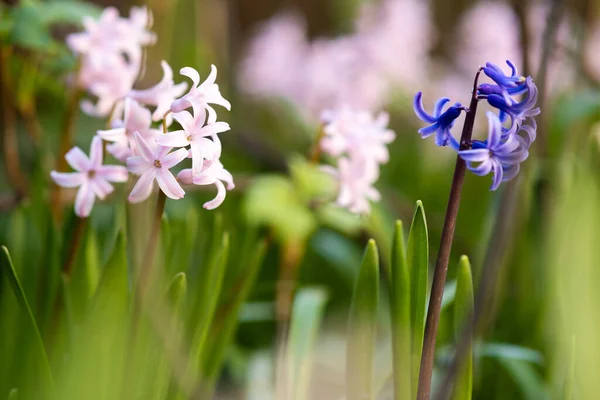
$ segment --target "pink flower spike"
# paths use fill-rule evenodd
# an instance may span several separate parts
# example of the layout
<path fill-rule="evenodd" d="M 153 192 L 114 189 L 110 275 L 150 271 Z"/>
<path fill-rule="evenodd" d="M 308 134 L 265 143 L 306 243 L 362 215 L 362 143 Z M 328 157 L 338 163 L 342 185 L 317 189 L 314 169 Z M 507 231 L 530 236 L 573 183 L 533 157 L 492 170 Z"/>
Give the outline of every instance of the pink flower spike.
<path fill-rule="evenodd" d="M 188 156 L 188 151 L 184 149 L 180 149 L 170 153 L 171 147 L 168 147 L 159 145 L 153 148 L 145 140 L 137 131 L 134 135 L 140 155 L 127 158 L 127 167 L 130 172 L 141 176 L 129 195 L 129 201 L 133 203 L 141 202 L 147 199 L 151 193 L 155 178 L 160 188 L 168 198 L 179 199 L 184 197 L 185 193 L 169 169 L 176 165 Z"/>
<path fill-rule="evenodd" d="M 113 186 L 108 182 L 125 182 L 128 178 L 128 173 L 125 167 L 113 165 L 102 165 L 103 160 L 102 149 L 102 139 L 98 136 L 93 136 L 89 159 L 80 148 L 76 147 L 72 148 L 65 156 L 68 163 L 77 172 L 65 173 L 51 171 L 51 177 L 57 185 L 68 188 L 75 187 L 79 187 L 75 202 L 75 212 L 79 217 L 84 218 L 90 215 L 96 197 L 103 199 L 114 190 Z"/>
<path fill-rule="evenodd" d="M 171 68 L 167 62 L 163 60 L 161 64 L 163 71 L 163 77 L 161 81 L 153 87 L 143 90 L 132 90 L 129 94 L 132 98 L 146 105 L 157 106 L 151 118 L 155 121 L 162 120 L 167 112 L 170 108 L 172 102 L 186 91 L 188 84 L 184 82 L 178 84 L 174 84 L 173 77 L 173 73 Z"/>
<path fill-rule="evenodd" d="M 171 105 L 171 111 L 176 113 L 184 110 L 192 106 L 209 110 L 209 113 L 214 111 L 209 104 L 215 104 L 223 106 L 229 111 L 232 105 L 222 96 L 216 83 L 217 70 L 215 66 L 211 64 L 211 73 L 204 82 L 200 85 L 200 75 L 196 70 L 190 67 L 185 67 L 180 70 L 181 74 L 191 79 L 193 84 L 189 92 L 179 99 L 174 101 Z"/>

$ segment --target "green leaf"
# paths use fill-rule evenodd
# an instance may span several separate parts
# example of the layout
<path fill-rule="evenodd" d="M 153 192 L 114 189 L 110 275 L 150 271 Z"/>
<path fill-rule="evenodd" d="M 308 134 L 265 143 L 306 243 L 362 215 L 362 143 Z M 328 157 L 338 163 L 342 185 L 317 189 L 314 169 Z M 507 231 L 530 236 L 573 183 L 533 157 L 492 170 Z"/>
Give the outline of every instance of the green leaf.
<path fill-rule="evenodd" d="M 169 285 L 167 291 L 167 295 L 173 307 L 176 309 L 180 308 L 184 302 L 186 296 L 187 290 L 187 280 L 185 272 L 178 272 L 174 277 Z"/>
<path fill-rule="evenodd" d="M 58 1 L 46 2 L 37 3 L 37 7 L 41 15 L 41 20 L 44 24 L 49 25 L 59 23 L 77 24 L 81 25 L 83 17 L 87 17 L 98 18 L 103 10 L 96 5 L 90 2 L 63 0 Z"/>
<path fill-rule="evenodd" d="M 312 353 L 317 336 L 325 305 L 328 297 L 325 290 L 316 288 L 302 288 L 296 293 L 293 306 L 289 341 L 287 351 L 288 372 L 290 393 L 288 393 L 288 398 L 292 400 L 301 400 L 308 399 L 309 388 L 312 369 Z"/>
<path fill-rule="evenodd" d="M 0 249 L 0 267 L 3 274 L 9 283 L 20 307 L 22 312 L 27 316 L 35 337 L 35 345 L 38 362 L 41 368 L 45 381 L 49 386 L 52 392 L 54 391 L 54 380 L 42 338 L 32 311 L 26 297 L 13 265 L 8 249 L 4 245 Z"/>
<path fill-rule="evenodd" d="M 198 279 L 200 283 L 198 289 L 200 296 L 198 300 L 197 314 L 195 316 L 196 326 L 194 335 L 191 346 L 191 351 L 190 364 L 187 370 L 186 380 L 195 380 L 200 378 L 202 374 L 203 360 L 206 355 L 206 347 L 208 334 L 211 328 L 221 290 L 229 253 L 229 236 L 228 232 L 224 232 L 221 239 L 220 246 L 214 249 L 211 255 L 211 259 L 202 270 Z"/>
<path fill-rule="evenodd" d="M 12 389 L 11 389 L 8 395 L 7 400 L 18 400 L 18 389 L 14 388 Z"/>
<path fill-rule="evenodd" d="M 364 257 L 356 279 L 350 310 L 348 330 L 346 369 L 346 392 L 348 400 L 369 400 L 374 398 L 373 389 L 373 373 L 379 291 L 379 260 L 377 247 L 375 241 L 371 239 L 367 245 Z"/>
<path fill-rule="evenodd" d="M 500 362 L 509 373 L 521 391 L 525 400 L 545 400 L 550 398 L 546 391 L 543 379 L 538 372 L 534 369 L 532 365 L 519 360 L 509 359 L 499 359 Z"/>
<path fill-rule="evenodd" d="M 390 271 L 390 303 L 392 336 L 394 388 L 395 400 L 411 400 L 411 306 L 411 297 L 409 272 L 405 252 L 405 247 L 402 222 L 398 219 L 395 226 Z"/>
<path fill-rule="evenodd" d="M 413 399 L 416 395 L 416 391 L 418 384 L 421 355 L 423 343 L 427 298 L 428 272 L 428 258 L 429 250 L 427 225 L 423 205 L 421 201 L 417 201 L 415 211 L 410 230 L 408 241 L 407 262 L 409 270 L 411 295 L 411 323 L 413 328 L 412 341 L 412 383 Z"/>
<path fill-rule="evenodd" d="M 49 29 L 44 23 L 42 14 L 39 8 L 39 3 L 31 1 L 24 0 L 16 7 L 12 8 L 12 22 L 13 20 L 12 30 L 9 36 L 9 41 L 14 44 L 21 47 L 39 51 L 48 51 L 51 47 L 56 45 L 50 33 Z"/>
<path fill-rule="evenodd" d="M 236 328 L 238 324 L 238 317 L 241 307 L 247 299 L 260 271 L 267 248 L 267 241 L 261 240 L 248 250 L 252 250 L 240 258 L 240 262 L 244 263 L 244 267 L 240 271 L 240 275 L 229 288 L 227 297 L 222 301 L 216 314 L 214 323 L 211 332 L 211 344 L 208 355 L 204 358 L 204 372 L 207 382 L 208 392 L 211 392 L 221 368 L 226 350 L 233 339 Z"/>
<path fill-rule="evenodd" d="M 460 260 L 457 273 L 457 280 L 454 307 L 454 323 L 455 339 L 457 342 L 461 339 L 467 325 L 473 317 L 474 307 L 473 286 L 471 268 L 468 257 L 463 255 Z M 472 395 L 473 377 L 473 352 L 472 343 L 470 343 L 462 366 L 457 376 L 452 399 L 455 400 L 471 400 Z"/>

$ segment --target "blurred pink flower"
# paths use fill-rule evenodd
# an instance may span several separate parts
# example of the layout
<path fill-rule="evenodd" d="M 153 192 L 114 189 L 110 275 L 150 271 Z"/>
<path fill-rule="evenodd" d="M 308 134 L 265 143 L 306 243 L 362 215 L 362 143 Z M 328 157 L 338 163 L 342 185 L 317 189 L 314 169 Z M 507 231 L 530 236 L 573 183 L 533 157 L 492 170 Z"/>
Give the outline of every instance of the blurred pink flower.
<path fill-rule="evenodd" d="M 369 200 L 380 201 L 379 192 L 373 187 L 379 176 L 379 165 L 390 160 L 387 145 L 395 139 L 395 133 L 387 127 L 389 120 L 388 114 L 383 112 L 376 117 L 367 111 L 343 108 L 338 111 L 326 111 L 322 113 L 324 136 L 319 144 L 324 152 L 337 158 L 337 169 L 329 166 L 323 168 L 339 181 L 339 194 L 336 202 L 339 206 L 347 208 L 352 212 L 363 214 L 370 212 Z"/>
<path fill-rule="evenodd" d="M 161 64 L 163 71 L 163 79 L 157 84 L 150 88 L 142 90 L 133 90 L 129 92 L 129 96 L 143 104 L 148 105 L 155 106 L 156 108 L 152 116 L 153 121 L 158 121 L 163 119 L 166 113 L 170 110 L 172 102 L 179 97 L 186 91 L 188 84 L 184 82 L 178 84 L 174 84 L 173 77 L 173 73 L 171 68 L 167 62 L 163 60 Z"/>
<path fill-rule="evenodd" d="M 138 132 L 147 142 L 153 142 L 156 137 L 160 135 L 161 131 L 151 128 L 151 115 L 150 111 L 131 98 L 126 98 L 124 103 L 123 118 L 112 121 L 113 128 L 108 130 L 100 130 L 96 133 L 103 139 L 113 143 L 106 146 L 106 150 L 116 158 L 125 163 L 127 158 L 137 154 L 137 146 L 134 137 L 134 132 Z"/>
<path fill-rule="evenodd" d="M 78 172 L 66 173 L 51 171 L 51 177 L 57 185 L 64 187 L 79 187 L 75 202 L 75 213 L 80 217 L 84 218 L 90 215 L 96 197 L 103 199 L 115 189 L 109 182 L 125 182 L 128 178 L 128 173 L 125 167 L 113 165 L 102 165 L 103 161 L 103 156 L 102 141 L 99 136 L 94 136 L 91 145 L 89 159 L 79 147 L 75 147 L 66 153 L 65 157 L 70 166 Z"/>
<path fill-rule="evenodd" d="M 221 150 L 221 143 L 217 135 L 213 133 L 212 138 L 212 145 L 205 144 L 204 154 L 205 158 L 201 171 L 198 175 L 191 169 L 184 169 L 178 175 L 178 180 L 185 184 L 204 185 L 209 185 L 214 184 L 217 189 L 217 196 L 212 200 L 203 205 L 204 208 L 210 210 L 215 208 L 222 204 L 226 196 L 226 190 L 233 190 L 235 187 L 232 176 L 224 167 L 220 160 Z M 226 189 L 223 182 L 227 184 Z M 211 140 L 203 139 L 209 142 Z"/>
<path fill-rule="evenodd" d="M 190 146 L 192 158 L 192 169 L 194 177 L 199 176 L 202 171 L 204 163 L 204 158 L 211 158 L 205 154 L 204 148 L 212 146 L 212 141 L 205 138 L 230 130 L 229 124 L 224 122 L 208 121 L 205 125 L 206 115 L 206 110 L 194 107 L 194 116 L 187 111 L 184 111 L 174 114 L 175 120 L 182 126 L 183 130 L 174 131 L 158 136 L 156 140 L 158 144 L 171 147 L 185 147 Z"/>
<path fill-rule="evenodd" d="M 171 111 L 175 113 L 182 111 L 193 106 L 199 109 L 206 109 L 209 115 L 209 119 L 214 118 L 216 121 L 216 111 L 208 104 L 215 104 L 220 105 L 230 111 L 232 105 L 222 96 L 216 83 L 217 69 L 214 65 L 211 65 L 211 72 L 205 81 L 200 84 L 200 75 L 196 70 L 190 67 L 185 67 L 180 70 L 180 74 L 186 76 L 192 80 L 193 84 L 188 93 L 179 99 L 173 101 L 170 107 Z"/>
<path fill-rule="evenodd" d="M 428 2 L 419 0 L 385 0 L 379 3 L 368 2 L 362 9 L 357 24 L 357 40 L 362 41 L 363 58 L 367 58 L 370 65 L 395 85 L 411 93 L 417 89 L 418 82 L 423 81 L 426 73 L 434 30 Z"/>
<path fill-rule="evenodd" d="M 300 76 L 304 64 L 309 51 L 309 47 L 306 36 L 306 28 L 304 20 L 298 14 L 291 12 L 282 12 L 265 22 L 260 28 L 249 44 L 239 70 L 239 79 L 242 90 L 255 96 L 264 97 L 284 97 L 294 101 L 298 101 L 303 89 Z"/>
<path fill-rule="evenodd" d="M 149 145 L 139 133 L 135 132 L 134 135 L 140 155 L 127 158 L 127 169 L 132 173 L 140 175 L 139 179 L 132 190 L 128 198 L 131 203 L 137 203 L 146 200 L 151 194 L 155 178 L 160 188 L 168 198 L 177 199 L 183 198 L 185 193 L 169 169 L 176 165 L 188 156 L 188 151 L 184 149 L 180 149 L 170 153 L 171 148 L 159 145 L 154 148 Z"/>

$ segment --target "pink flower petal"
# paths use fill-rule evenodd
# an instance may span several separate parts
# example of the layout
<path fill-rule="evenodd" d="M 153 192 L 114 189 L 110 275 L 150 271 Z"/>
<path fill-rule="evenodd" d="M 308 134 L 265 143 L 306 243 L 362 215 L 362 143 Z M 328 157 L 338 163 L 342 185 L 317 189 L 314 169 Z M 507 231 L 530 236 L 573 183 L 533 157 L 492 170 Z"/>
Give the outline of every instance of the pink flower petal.
<path fill-rule="evenodd" d="M 168 154 L 160 160 L 163 169 L 169 169 L 176 165 L 186 158 L 188 154 L 188 150 L 184 149 L 180 149 Z"/>
<path fill-rule="evenodd" d="M 185 67 L 180 70 L 180 74 L 186 76 L 192 80 L 193 84 L 193 88 L 195 88 L 199 85 L 200 81 L 200 77 L 198 72 L 194 69 L 190 67 Z"/>
<path fill-rule="evenodd" d="M 107 181 L 100 178 L 96 177 L 90 181 L 90 186 L 95 195 L 102 200 L 108 195 L 114 191 L 114 187 Z"/>
<path fill-rule="evenodd" d="M 90 169 L 96 170 L 102 165 L 103 161 L 103 150 L 102 139 L 97 135 L 93 137 L 90 149 Z"/>
<path fill-rule="evenodd" d="M 144 160 L 150 163 L 153 163 L 156 157 L 154 152 L 152 149 L 144 139 L 138 132 L 134 132 L 134 136 L 137 146 L 137 150 Z"/>
<path fill-rule="evenodd" d="M 113 182 L 126 182 L 128 179 L 128 173 L 127 168 L 122 166 L 112 165 L 106 165 L 100 167 L 96 174 L 97 177 Z"/>
<path fill-rule="evenodd" d="M 87 174 L 79 172 L 67 173 L 60 173 L 55 171 L 51 171 L 50 175 L 54 182 L 59 186 L 68 188 L 73 187 L 77 187 L 83 185 L 87 180 Z"/>
<path fill-rule="evenodd" d="M 150 163 L 145 160 L 140 156 L 135 156 L 127 158 L 127 170 L 132 173 L 140 175 L 149 169 L 154 168 L 154 164 Z"/>
<path fill-rule="evenodd" d="M 78 171 L 83 172 L 90 170 L 90 161 L 85 153 L 78 147 L 74 147 L 66 153 L 65 158 L 69 165 L 74 169 Z"/>
<path fill-rule="evenodd" d="M 184 197 L 185 191 L 181 187 L 171 172 L 168 169 L 162 168 L 157 171 L 156 178 L 159 186 L 166 196 L 173 199 L 179 199 Z"/>
<path fill-rule="evenodd" d="M 151 168 L 146 171 L 142 174 L 129 195 L 128 200 L 132 203 L 138 203 L 143 201 L 147 199 L 150 195 L 152 191 L 153 186 L 153 182 L 156 176 L 157 168 Z"/>
<path fill-rule="evenodd" d="M 192 171 L 194 176 L 199 176 L 202 171 L 204 156 L 203 152 L 202 143 L 196 140 L 191 143 L 192 165 Z"/>
<path fill-rule="evenodd" d="M 156 137 L 156 142 L 162 146 L 173 147 L 185 147 L 190 144 L 188 140 L 189 133 L 183 130 L 177 130 L 179 131 L 174 131 L 163 134 Z"/>
<path fill-rule="evenodd" d="M 80 187 L 77 193 L 75 201 L 75 214 L 82 218 L 85 218 L 89 216 L 93 207 L 95 199 L 95 195 L 92 189 L 89 184 L 85 184 Z"/>
<path fill-rule="evenodd" d="M 182 184 L 187 185 L 191 185 L 193 184 L 192 173 L 192 169 L 182 169 L 177 176 L 177 180 L 181 182 Z"/>
<path fill-rule="evenodd" d="M 120 140 L 126 135 L 126 129 L 124 128 L 113 128 L 115 129 L 105 130 L 98 130 L 97 133 L 101 138 L 107 141 L 111 141 L 112 142 Z"/>
<path fill-rule="evenodd" d="M 188 134 L 192 134 L 195 128 L 195 122 L 194 118 L 190 112 L 186 111 L 182 111 L 173 114 L 173 118 L 177 121 Z"/>
<path fill-rule="evenodd" d="M 230 130 L 230 127 L 228 123 L 222 122 L 215 122 L 215 123 L 204 126 L 203 128 L 198 131 L 198 135 L 200 135 L 206 137 L 211 136 L 215 134 L 225 132 Z"/>

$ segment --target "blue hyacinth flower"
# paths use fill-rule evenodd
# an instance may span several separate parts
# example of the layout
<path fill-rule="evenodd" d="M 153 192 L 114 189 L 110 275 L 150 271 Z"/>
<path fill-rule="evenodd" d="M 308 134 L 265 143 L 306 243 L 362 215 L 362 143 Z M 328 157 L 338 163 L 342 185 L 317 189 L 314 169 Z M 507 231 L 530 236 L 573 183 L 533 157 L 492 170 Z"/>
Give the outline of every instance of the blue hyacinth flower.
<path fill-rule="evenodd" d="M 453 126 L 455 120 L 459 117 L 461 112 L 464 108 L 460 103 L 456 103 L 444 112 L 444 106 L 451 100 L 447 98 L 442 98 L 437 101 L 434 107 L 433 115 L 428 114 L 424 109 L 422 102 L 422 92 L 418 92 L 415 96 L 413 106 L 416 115 L 423 121 L 432 125 L 418 129 L 423 139 L 435 134 L 435 145 L 442 146 L 450 145 L 453 149 L 458 150 L 460 144 L 452 135 L 450 131 Z"/>
<path fill-rule="evenodd" d="M 483 84 L 478 87 L 478 94 L 486 96 L 492 94 L 497 94 L 502 96 L 508 105 L 515 103 L 511 96 L 523 93 L 527 90 L 525 85 L 526 77 L 519 75 L 517 68 L 510 60 L 505 61 L 511 70 L 511 75 L 506 75 L 499 66 L 489 62 L 482 69 L 484 73 L 496 83 L 496 85 L 487 84 Z"/>
<path fill-rule="evenodd" d="M 531 77 L 527 77 L 524 84 L 527 92 L 526 96 L 519 102 L 508 104 L 507 103 L 502 95 L 494 93 L 484 97 L 492 107 L 494 107 L 500 110 L 500 118 L 501 122 L 505 122 L 507 117 L 512 118 L 511 125 L 515 125 L 520 126 L 526 118 L 535 116 L 540 113 L 540 109 L 535 107 L 537 100 L 538 91 L 536 86 Z"/>
<path fill-rule="evenodd" d="M 473 141 L 471 149 L 459 151 L 460 157 L 467 162 L 467 168 L 477 175 L 484 176 L 492 172 L 493 174 L 493 182 L 489 190 L 496 190 L 503 181 L 507 181 L 515 177 L 519 171 L 520 165 L 528 156 L 528 149 L 522 146 L 522 141 L 518 140 L 512 135 L 503 140 L 503 129 L 502 124 L 498 116 L 491 112 L 486 112 L 489 124 L 488 139 L 484 141 Z M 476 166 L 472 163 L 479 163 Z"/>

